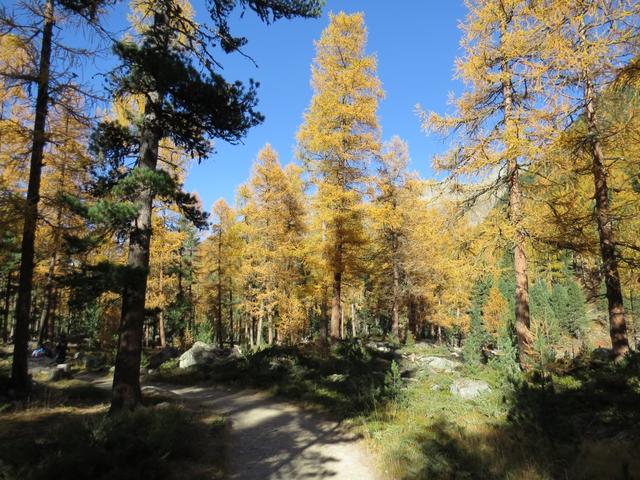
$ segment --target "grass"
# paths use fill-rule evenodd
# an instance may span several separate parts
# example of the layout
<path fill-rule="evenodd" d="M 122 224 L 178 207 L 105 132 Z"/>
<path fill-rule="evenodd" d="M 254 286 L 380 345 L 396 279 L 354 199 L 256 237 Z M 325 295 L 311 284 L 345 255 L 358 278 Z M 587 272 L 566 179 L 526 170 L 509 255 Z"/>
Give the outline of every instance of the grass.
<path fill-rule="evenodd" d="M 501 388 L 495 371 L 487 367 L 473 371 L 474 375 L 492 383 L 492 391 L 468 402 L 451 395 L 448 388 L 454 376 L 450 374 L 431 374 L 410 384 L 399 400 L 389 403 L 385 409 L 363 419 L 363 429 L 379 458 L 385 478 L 408 480 L 429 479 L 604 479 L 623 479 L 640 478 L 640 463 L 635 452 L 640 434 L 640 388 L 638 358 L 633 356 L 624 365 L 577 363 L 557 364 L 553 372 L 543 378 L 530 379 L 508 389 Z M 461 375 L 470 376 L 471 372 L 462 370 Z"/>
<path fill-rule="evenodd" d="M 158 406 L 141 407 L 135 411 L 111 416 L 107 415 L 110 392 L 79 380 L 66 380 L 50 383 L 36 383 L 27 401 L 0 412 L 0 480 L 34 480 L 54 478 L 129 479 L 169 480 L 176 479 L 223 479 L 225 418 L 214 414 L 208 414 L 184 405 L 166 403 L 170 398 L 155 394 L 147 404 Z M 184 439 L 198 439 L 188 443 Z"/>

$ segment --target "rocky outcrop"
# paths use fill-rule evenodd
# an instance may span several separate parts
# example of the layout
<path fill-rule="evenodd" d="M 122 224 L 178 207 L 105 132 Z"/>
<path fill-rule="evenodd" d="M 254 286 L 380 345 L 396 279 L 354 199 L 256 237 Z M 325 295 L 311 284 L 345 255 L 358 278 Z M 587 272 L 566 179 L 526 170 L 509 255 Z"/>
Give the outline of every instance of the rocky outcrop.
<path fill-rule="evenodd" d="M 473 399 L 486 392 L 492 391 L 489 384 L 483 381 L 479 380 L 465 378 L 461 378 L 454 381 L 451 386 L 450 389 L 451 394 L 458 396 L 464 399 Z"/>

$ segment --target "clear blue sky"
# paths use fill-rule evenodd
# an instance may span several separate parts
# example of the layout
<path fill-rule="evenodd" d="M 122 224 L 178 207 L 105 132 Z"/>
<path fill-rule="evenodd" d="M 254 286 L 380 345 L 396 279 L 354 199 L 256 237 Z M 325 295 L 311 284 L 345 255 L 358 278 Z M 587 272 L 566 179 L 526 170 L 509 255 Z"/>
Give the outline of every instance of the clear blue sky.
<path fill-rule="evenodd" d="M 249 178 L 252 164 L 259 150 L 269 141 L 278 152 L 283 165 L 294 160 L 295 136 L 311 98 L 310 71 L 315 52 L 314 43 L 328 23 L 328 12 L 364 12 L 369 35 L 367 51 L 378 57 L 378 71 L 386 96 L 378 108 L 384 141 L 396 134 L 408 142 L 412 158 L 411 169 L 417 170 L 424 179 L 434 176 L 430 166 L 432 154 L 444 151 L 446 145 L 441 139 L 426 136 L 421 130 L 415 107 L 418 103 L 427 110 L 446 111 L 449 93 L 460 90 L 460 84 L 452 79 L 455 58 L 460 55 L 458 23 L 467 15 L 463 0 L 400 0 L 393 2 L 378 0 L 327 0 L 322 17 L 318 19 L 282 20 L 267 26 L 249 11 L 241 19 L 237 11 L 232 24 L 232 34 L 246 36 L 248 43 L 243 50 L 254 59 L 258 66 L 238 53 L 227 55 L 218 50 L 218 58 L 224 66 L 223 74 L 228 81 L 254 79 L 260 82 L 258 109 L 267 117 L 263 124 L 252 129 L 241 145 L 216 144 L 216 153 L 199 165 L 193 165 L 186 181 L 187 189 L 198 193 L 206 210 L 210 210 L 213 203 L 222 196 L 230 203 L 234 202 L 237 187 Z M 116 65 L 113 55 L 98 56 L 81 74 L 87 81 L 99 83 L 103 78 L 95 72 L 104 72 Z M 107 18 L 108 29 L 114 32 L 123 31 L 127 26 L 128 1 L 120 1 Z M 192 0 L 198 19 L 204 22 L 207 14 L 203 0 Z M 89 41 L 80 35 L 74 41 Z"/>
<path fill-rule="evenodd" d="M 227 80 L 255 78 L 259 83 L 259 109 L 266 117 L 265 123 L 251 130 L 242 145 L 229 145 L 219 142 L 216 146 L 217 153 L 202 164 L 193 166 L 186 182 L 187 189 L 199 192 L 204 208 L 209 210 L 214 201 L 222 197 L 232 204 L 238 186 L 248 179 L 257 151 L 269 141 L 279 153 L 282 164 L 294 161 L 295 135 L 311 97 L 310 67 L 315 54 L 313 43 L 327 25 L 329 11 L 364 12 L 369 35 L 368 51 L 378 56 L 378 71 L 386 96 L 379 109 L 384 140 L 397 133 L 409 143 L 412 160 L 411 168 L 427 178 L 431 176 L 430 162 L 433 154 L 446 148 L 441 139 L 427 137 L 420 129 L 420 122 L 415 112 L 417 102 L 429 110 L 446 111 L 449 92 L 458 90 L 460 85 L 452 80 L 454 60 L 460 53 L 458 22 L 466 16 L 463 0 L 401 0 L 394 2 L 375 0 L 328 0 L 322 18 L 314 20 L 284 20 L 265 27 L 250 13 L 234 23 L 235 33 L 246 36 L 249 42 L 244 51 L 255 59 L 258 67 L 239 55 L 222 56 Z"/>

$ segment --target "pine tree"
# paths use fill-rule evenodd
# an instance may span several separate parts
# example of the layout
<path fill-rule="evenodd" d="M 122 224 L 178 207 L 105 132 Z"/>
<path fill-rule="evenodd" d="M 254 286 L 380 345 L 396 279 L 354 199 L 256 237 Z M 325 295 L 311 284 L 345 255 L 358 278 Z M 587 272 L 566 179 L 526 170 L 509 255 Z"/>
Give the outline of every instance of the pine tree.
<path fill-rule="evenodd" d="M 137 208 L 129 233 L 128 275 L 123 294 L 121 331 L 114 376 L 114 384 L 111 411 L 136 407 L 140 401 L 139 370 L 151 233 L 152 204 L 155 197 L 172 198 L 192 220 L 202 224 L 202 217 L 198 215 L 195 199 L 182 191 L 178 181 L 157 168 L 160 141 L 166 138 L 187 153 L 202 159 L 210 153 L 212 137 L 236 143 L 249 129 L 262 121 L 264 117 L 255 111 L 256 95 L 253 82 L 247 90 L 240 82 L 228 83 L 217 71 L 218 65 L 211 51 L 211 43 L 215 41 L 227 52 L 235 51 L 245 43 L 245 39 L 232 37 L 229 32 L 228 18 L 236 4 L 247 6 L 265 21 L 302 16 L 317 16 L 320 4 L 314 0 L 300 0 L 253 2 L 213 1 L 210 6 L 213 28 L 220 35 L 212 36 L 210 29 L 193 21 L 188 10 L 173 0 L 152 0 L 138 6 L 149 23 L 139 25 L 136 36 L 117 43 L 114 50 L 122 63 L 110 78 L 111 90 L 116 98 L 138 97 L 143 99 L 140 120 L 130 125 L 122 125 L 112 121 L 103 123 L 94 137 L 94 146 L 109 167 L 110 176 L 102 181 L 102 185 L 115 188 L 121 196 Z M 133 168 L 127 168 L 129 158 L 135 159 Z"/>
<path fill-rule="evenodd" d="M 322 223 L 327 269 L 331 278 L 331 315 L 330 334 L 333 339 L 339 338 L 342 313 L 342 291 L 344 275 L 357 270 L 358 257 L 357 250 L 365 241 L 362 229 L 362 206 L 363 186 L 367 180 L 367 163 L 379 150 L 379 128 L 376 114 L 379 101 L 383 95 L 380 83 L 376 75 L 376 61 L 374 56 L 365 54 L 367 34 L 362 13 L 349 15 L 342 13 L 330 16 L 330 23 L 316 44 L 316 56 L 312 71 L 312 85 L 314 94 L 297 137 L 300 156 L 311 173 L 313 182 L 317 189 L 314 204 Z"/>

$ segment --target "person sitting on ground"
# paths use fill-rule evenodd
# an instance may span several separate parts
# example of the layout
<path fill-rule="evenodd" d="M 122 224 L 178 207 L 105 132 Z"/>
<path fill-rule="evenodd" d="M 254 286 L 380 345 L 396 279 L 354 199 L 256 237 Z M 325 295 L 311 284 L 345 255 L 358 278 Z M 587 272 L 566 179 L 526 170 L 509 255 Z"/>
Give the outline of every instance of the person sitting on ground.
<path fill-rule="evenodd" d="M 46 351 L 44 346 L 41 344 L 39 344 L 37 348 L 33 350 L 32 355 L 30 355 L 34 358 L 38 358 L 42 357 L 46 355 Z"/>
<path fill-rule="evenodd" d="M 56 346 L 55 352 L 56 351 L 55 361 L 58 365 L 59 364 L 65 363 L 66 359 L 67 344 L 66 339 L 63 335 L 59 342 Z"/>

